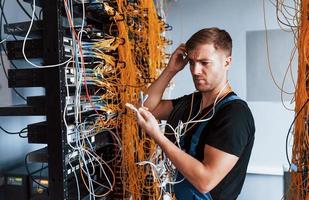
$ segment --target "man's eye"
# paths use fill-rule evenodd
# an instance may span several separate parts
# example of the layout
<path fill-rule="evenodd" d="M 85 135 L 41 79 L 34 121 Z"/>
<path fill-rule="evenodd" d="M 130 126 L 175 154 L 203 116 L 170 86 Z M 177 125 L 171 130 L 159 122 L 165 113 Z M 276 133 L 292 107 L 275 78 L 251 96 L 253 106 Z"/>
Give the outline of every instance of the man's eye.
<path fill-rule="evenodd" d="M 201 62 L 202 65 L 205 66 L 209 64 L 209 62 Z"/>
<path fill-rule="evenodd" d="M 189 60 L 189 65 L 192 66 L 194 65 L 194 62 L 190 61 Z"/>

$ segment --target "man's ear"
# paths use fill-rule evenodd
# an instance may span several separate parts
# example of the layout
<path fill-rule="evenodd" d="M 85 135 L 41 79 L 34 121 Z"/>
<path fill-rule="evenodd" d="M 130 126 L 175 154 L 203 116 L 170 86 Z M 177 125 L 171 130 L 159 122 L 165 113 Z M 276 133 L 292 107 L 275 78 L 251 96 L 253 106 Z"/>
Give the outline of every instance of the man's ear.
<path fill-rule="evenodd" d="M 226 66 L 228 70 L 229 69 L 232 63 L 232 57 L 231 56 L 227 56 L 225 59 L 225 68 Z"/>

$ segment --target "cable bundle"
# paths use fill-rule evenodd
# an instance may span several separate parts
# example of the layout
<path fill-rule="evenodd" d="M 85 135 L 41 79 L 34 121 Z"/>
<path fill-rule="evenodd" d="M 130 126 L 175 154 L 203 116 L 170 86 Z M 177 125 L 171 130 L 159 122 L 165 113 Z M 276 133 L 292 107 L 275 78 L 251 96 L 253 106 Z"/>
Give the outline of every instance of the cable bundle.
<path fill-rule="evenodd" d="M 158 76 L 159 72 L 166 64 L 166 58 L 164 50 L 169 41 L 161 35 L 167 26 L 157 15 L 153 1 L 125 1 L 121 0 L 115 1 L 91 2 L 91 11 L 96 10 L 108 15 L 111 22 L 109 32 L 99 35 L 94 35 L 88 31 L 91 27 L 85 27 L 84 22 L 78 29 L 72 19 L 72 1 L 63 0 L 64 2 L 72 36 L 65 39 L 66 56 L 70 59 L 66 66 L 66 76 L 67 94 L 71 93 L 68 85 L 75 86 L 75 97 L 66 106 L 65 112 L 73 105 L 74 109 L 75 124 L 72 128 L 68 124 L 66 129 L 73 129 L 75 146 L 71 145 L 71 154 L 77 151 L 80 162 L 80 173 L 84 184 L 93 198 L 107 195 L 112 190 L 122 194 L 122 198 L 143 199 L 141 198 L 157 199 L 161 196 L 160 183 L 153 174 L 151 167 L 138 165 L 142 161 L 149 160 L 156 150 L 156 144 L 148 138 L 144 132 L 140 130 L 132 113 L 126 112 L 124 104 L 128 102 L 139 106 L 141 99 L 140 94 L 146 90 L 147 84 L 151 83 Z M 121 155 L 121 159 L 113 159 L 113 166 L 96 153 L 95 148 L 87 136 L 101 134 L 107 130 L 112 134 L 116 155 Z M 109 185 L 102 185 L 92 178 L 96 168 L 100 170 L 101 177 Z M 82 121 L 81 114 L 86 106 L 96 112 Z M 117 181 L 114 172 L 120 178 L 122 189 L 113 188 Z M 97 185 L 107 189 L 103 194 L 94 191 Z M 82 0 L 83 22 L 85 17 L 85 10 L 89 10 L 89 6 L 85 6 Z M 78 184 L 78 177 L 72 165 L 71 167 Z M 122 166 L 116 171 L 120 161 Z M 85 90 L 86 94 L 82 95 L 81 90 Z M 72 99 L 68 94 L 67 99 Z M 100 168 L 101 164 L 105 166 Z"/>
<path fill-rule="evenodd" d="M 36 16 L 36 1 L 33 0 L 32 13 L 30 25 L 23 43 L 22 52 L 26 61 L 33 66 L 39 68 L 60 67 L 61 83 L 61 102 L 63 102 L 62 118 L 63 124 L 63 163 L 59 163 L 59 171 L 63 171 L 65 198 L 74 199 L 82 199 L 88 192 L 89 200 L 108 196 L 115 190 L 116 179 L 115 170 L 121 163 L 120 172 L 117 172 L 123 188 L 122 194 L 123 198 L 141 199 L 145 198 L 152 199 L 157 198 L 161 195 L 159 179 L 152 172 L 150 167 L 137 164 L 149 159 L 159 164 L 160 153 L 156 153 L 156 145 L 138 127 L 133 114 L 125 110 L 124 104 L 129 102 L 139 106 L 141 99 L 140 94 L 146 90 L 147 85 L 156 79 L 161 69 L 166 66 L 165 46 L 171 42 L 163 37 L 163 33 L 169 26 L 164 23 L 156 13 L 156 9 L 153 1 L 121 0 L 63 0 L 61 10 L 65 12 L 59 18 L 59 23 L 64 22 L 58 31 L 63 37 L 64 62 L 51 65 L 42 66 L 32 63 L 25 54 L 27 40 Z M 75 178 L 77 195 L 71 193 L 71 180 Z M 112 146 L 114 152 L 107 155 L 102 149 L 107 146 Z M 3 39 L 0 44 L 7 40 Z M 0 9 L 3 11 L 3 4 Z"/>
<path fill-rule="evenodd" d="M 293 1 L 294 5 L 289 5 L 283 0 L 278 0 L 275 2 L 269 1 L 276 9 L 276 15 L 278 24 L 281 30 L 285 32 L 291 32 L 294 37 L 294 46 L 292 50 L 291 50 L 289 62 L 285 70 L 283 79 L 281 84 L 275 77 L 272 68 L 269 53 L 269 42 L 267 25 L 266 21 L 265 0 L 263 0 L 263 12 L 264 18 L 265 34 L 266 44 L 267 58 L 267 62 L 270 74 L 274 84 L 275 84 L 276 88 L 280 90 L 281 103 L 285 109 L 290 111 L 294 111 L 294 109 L 287 106 L 283 98 L 284 95 L 288 96 L 291 99 L 290 104 L 291 104 L 295 101 L 295 97 L 296 81 L 294 80 L 293 67 L 293 62 L 296 57 L 298 32 L 297 25 L 299 22 L 299 1 Z M 292 91 L 289 91 L 284 88 L 289 77 L 294 87 Z"/>
<path fill-rule="evenodd" d="M 294 200 L 305 199 L 309 199 L 309 172 L 308 174 L 309 168 L 309 106 L 308 102 L 309 98 L 309 39 L 309 21 L 308 17 L 309 9 L 309 0 L 303 0 L 300 4 L 300 22 L 298 30 L 298 50 L 299 56 L 297 85 L 296 89 L 295 98 L 296 103 L 295 110 L 297 114 L 295 118 L 294 135 L 294 141 L 292 155 L 292 162 L 291 166 L 292 172 L 290 191 L 288 195 L 288 199 Z"/>
<path fill-rule="evenodd" d="M 309 172 L 308 174 L 309 166 L 309 130 L 308 126 L 309 118 L 309 61 L 309 55 L 308 51 L 309 37 L 308 39 L 309 31 L 309 20 L 308 16 L 309 10 L 309 1 L 305 0 L 301 1 L 297 0 L 293 1 L 291 5 L 283 0 L 277 0 L 275 3 L 271 2 L 276 8 L 277 21 L 282 30 L 292 32 L 294 36 L 295 46 L 292 50 L 288 69 L 286 71 L 284 79 L 281 87 L 277 84 L 275 80 L 273 79 L 277 87 L 281 90 L 281 94 L 284 93 L 293 95 L 295 100 L 295 117 L 289 129 L 286 141 L 286 148 L 287 148 L 289 135 L 294 124 L 293 137 L 292 161 L 290 161 L 287 150 L 287 157 L 290 167 L 289 169 L 291 173 L 291 181 L 288 193 L 283 196 L 283 199 L 296 200 L 304 199 L 305 200 L 309 199 Z M 290 69 L 292 80 L 295 86 L 295 92 L 286 92 L 283 88 L 286 77 L 289 70 Z M 297 49 L 298 51 L 298 73 L 297 82 L 293 81 L 293 76 L 291 68 L 291 63 L 295 55 Z M 265 9 L 264 11 L 264 20 L 265 18 Z M 266 40 L 267 38 L 267 31 L 266 33 Z"/>
<path fill-rule="evenodd" d="M 83 188 L 87 190 L 89 195 L 89 199 L 94 199 L 97 197 L 104 197 L 111 193 L 115 184 L 115 176 L 111 163 L 120 158 L 121 149 L 121 145 L 117 130 L 118 122 L 117 118 L 122 112 L 117 93 L 120 82 L 118 77 L 119 71 L 115 56 L 112 55 L 118 47 L 123 43 L 122 39 L 101 33 L 95 34 L 93 29 L 89 27 L 85 27 L 86 10 L 84 1 L 81 1 L 82 13 L 82 21 L 81 25 L 75 25 L 73 18 L 73 1 L 64 0 L 64 6 L 69 24 L 70 34 L 67 38 L 64 38 L 64 47 L 69 61 L 66 65 L 65 70 L 66 91 L 67 95 L 63 116 L 63 120 L 66 126 L 67 132 L 68 157 L 69 173 L 75 177 L 77 189 L 77 199 L 81 199 Z M 114 146 L 114 157 L 109 160 L 106 159 L 107 155 L 99 149 L 108 145 Z M 96 140 L 101 137 L 105 138 L 102 143 Z M 110 143 L 107 139 L 109 136 L 114 140 Z M 69 111 L 73 114 L 73 123 Z M 72 90 L 74 93 L 72 97 Z"/>
<path fill-rule="evenodd" d="M 159 70 L 165 66 L 165 56 L 164 49 L 167 44 L 165 38 L 160 34 L 165 30 L 163 21 L 160 20 L 156 13 L 156 9 L 153 2 L 145 0 L 141 1 L 131 1 L 117 0 L 114 6 L 110 3 L 104 2 L 104 7 L 114 20 L 119 33 L 117 37 L 122 38 L 125 42 L 118 47 L 118 57 L 119 61 L 125 63 L 123 68 L 120 69 L 120 85 L 123 87 L 119 87 L 120 99 L 123 109 L 125 103 L 131 103 L 139 106 L 141 100 L 140 94 L 146 90 L 147 84 L 151 83 L 158 76 Z M 134 116 L 130 112 L 120 117 L 120 124 L 122 148 L 121 171 L 118 175 L 121 177 L 123 188 L 123 199 L 158 199 L 161 195 L 158 179 L 153 175 L 151 167 L 136 164 L 148 160 L 154 155 L 156 148 L 154 141 L 150 140 L 144 132 L 139 129 Z"/>

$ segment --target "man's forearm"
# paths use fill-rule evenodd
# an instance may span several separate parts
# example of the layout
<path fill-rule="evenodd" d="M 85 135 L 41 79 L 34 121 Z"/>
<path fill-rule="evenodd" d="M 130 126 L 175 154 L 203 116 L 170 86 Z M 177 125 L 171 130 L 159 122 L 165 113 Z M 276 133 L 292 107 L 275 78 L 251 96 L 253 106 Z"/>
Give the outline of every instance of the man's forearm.
<path fill-rule="evenodd" d="M 144 103 L 144 106 L 148 108 L 151 112 L 152 111 L 157 107 L 161 100 L 164 92 L 170 81 L 173 78 L 177 72 L 170 70 L 167 67 L 161 74 L 157 80 L 151 84 L 147 91 L 148 98 L 147 99 Z"/>
<path fill-rule="evenodd" d="M 183 69 L 188 62 L 188 57 L 184 57 L 186 50 L 185 44 L 180 44 L 172 54 L 167 67 L 164 70 L 156 81 L 149 87 L 147 92 L 148 96 L 148 99 L 144 102 L 144 106 L 146 106 L 150 111 L 154 111 L 156 109 L 160 102 L 162 98 L 164 92 L 171 79 L 175 76 L 175 74 Z"/>
<path fill-rule="evenodd" d="M 174 144 L 164 136 L 159 136 L 161 137 L 154 138 L 156 142 L 166 154 L 167 156 L 177 168 L 195 188 L 201 192 L 208 192 L 212 188 L 210 183 L 211 181 L 211 174 L 207 169 L 207 168 L 204 164 L 185 152 L 180 149 Z M 163 134 L 161 133 L 156 133 L 159 134 Z"/>

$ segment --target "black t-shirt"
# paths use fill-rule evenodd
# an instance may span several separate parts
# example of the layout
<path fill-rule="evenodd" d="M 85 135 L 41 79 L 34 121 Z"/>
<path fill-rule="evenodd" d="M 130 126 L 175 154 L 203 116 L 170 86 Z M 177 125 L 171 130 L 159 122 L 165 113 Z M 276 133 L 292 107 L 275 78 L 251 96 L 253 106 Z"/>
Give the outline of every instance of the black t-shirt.
<path fill-rule="evenodd" d="M 240 158 L 232 169 L 218 185 L 209 192 L 214 200 L 229 200 L 236 199 L 240 192 L 243 185 L 250 156 L 253 145 L 255 128 L 252 115 L 247 103 L 240 99 L 236 99 L 225 104 L 218 110 L 216 110 L 215 114 L 204 128 L 200 137 L 196 150 L 196 154 L 195 158 L 201 161 L 204 159 L 204 148 L 206 144 L 230 154 L 232 154 Z M 199 91 L 198 92 L 173 100 L 173 104 L 174 108 L 169 117 L 167 123 L 176 128 L 180 120 L 183 122 L 187 122 L 191 110 L 191 118 L 196 115 L 196 119 L 201 119 L 208 111 L 212 112 L 213 104 L 204 109 L 198 114 L 202 95 Z M 190 145 L 192 136 L 196 131 L 198 127 L 201 123 L 192 124 L 187 127 L 187 132 L 185 133 L 184 150 L 188 152 Z M 237 95 L 233 92 L 230 92 L 225 98 L 232 95 Z M 167 127 L 165 132 L 170 133 L 173 132 Z M 172 140 L 174 140 L 170 135 L 166 135 Z M 193 104 L 192 102 L 192 96 L 194 94 Z"/>

